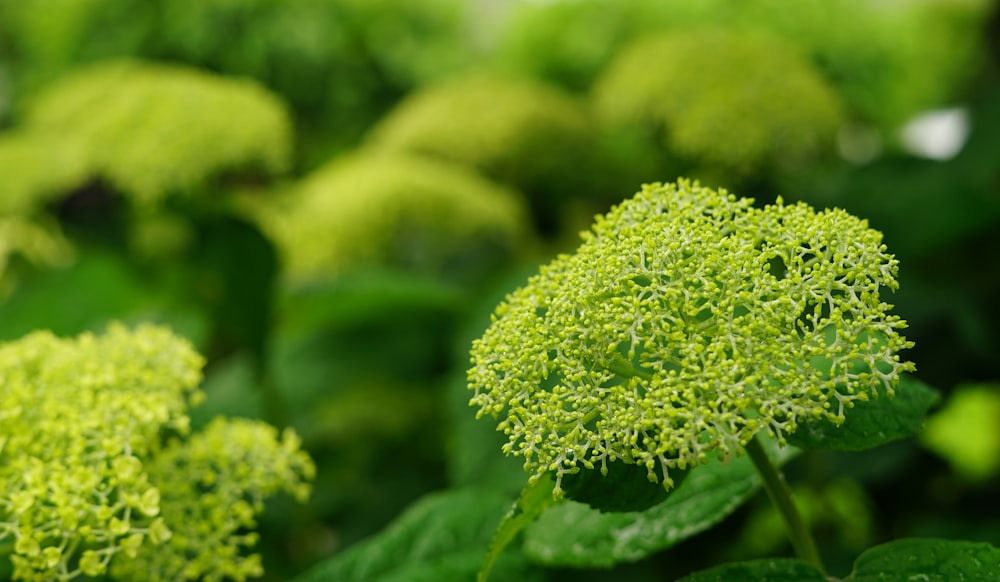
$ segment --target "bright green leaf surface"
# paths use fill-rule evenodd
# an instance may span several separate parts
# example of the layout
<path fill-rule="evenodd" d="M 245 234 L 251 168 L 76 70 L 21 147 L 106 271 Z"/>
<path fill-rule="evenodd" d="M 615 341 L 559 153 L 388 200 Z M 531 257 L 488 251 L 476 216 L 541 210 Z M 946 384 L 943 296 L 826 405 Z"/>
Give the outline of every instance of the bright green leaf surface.
<path fill-rule="evenodd" d="M 894 397 L 888 398 L 880 389 L 880 397 L 866 402 L 857 401 L 853 408 L 845 411 L 845 420 L 840 427 L 827 420 L 818 420 L 801 423 L 795 433 L 788 436 L 788 443 L 804 449 L 826 449 L 852 451 L 869 449 L 895 440 L 912 436 L 922 429 L 927 412 L 940 399 L 937 391 L 910 376 L 902 375 Z"/>
<path fill-rule="evenodd" d="M 797 559 L 762 559 L 752 561 L 728 564 L 697 572 L 681 579 L 677 582 L 826 582 L 826 577 L 812 565 Z"/>
<path fill-rule="evenodd" d="M 398 520 L 374 537 L 332 557 L 298 578 L 296 582 L 467 582 L 474 579 L 494 531 L 510 504 L 508 496 L 489 491 L 465 489 L 429 495 L 413 504 Z M 494 568 L 493 580 L 517 580 L 526 582 L 535 580 L 521 556 L 509 549 L 501 555 Z"/>
<path fill-rule="evenodd" d="M 902 539 L 873 548 L 863 553 L 855 562 L 854 571 L 844 582 L 882 582 L 895 581 L 920 582 L 957 582 L 961 581 L 992 582 L 1000 581 L 1000 549 L 985 543 L 931 539 Z"/>
<path fill-rule="evenodd" d="M 542 514 L 538 521 L 525 530 L 524 550 L 531 558 L 544 564 L 580 567 L 608 567 L 620 562 L 636 561 L 699 533 L 719 522 L 746 501 L 760 486 L 760 480 L 748 457 L 741 457 L 724 464 L 716 461 L 692 470 L 684 481 L 666 501 L 643 512 L 629 513 L 602 513 L 583 504 L 574 502 L 561 503 Z M 776 455 L 775 462 L 780 464 L 790 459 L 798 451 L 786 448 Z"/>

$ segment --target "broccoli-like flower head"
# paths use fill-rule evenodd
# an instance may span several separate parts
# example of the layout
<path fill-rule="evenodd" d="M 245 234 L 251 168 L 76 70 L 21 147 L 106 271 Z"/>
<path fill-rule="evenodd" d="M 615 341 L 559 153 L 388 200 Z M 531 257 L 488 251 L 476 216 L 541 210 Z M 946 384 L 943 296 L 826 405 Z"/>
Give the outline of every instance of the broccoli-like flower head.
<path fill-rule="evenodd" d="M 304 495 L 303 480 L 312 475 L 312 465 L 290 433 L 279 444 L 273 429 L 249 423 L 215 423 L 189 439 L 188 406 L 198 400 L 203 360 L 188 343 L 161 327 L 146 325 L 132 330 L 113 324 L 101 337 L 86 333 L 74 339 L 60 339 L 45 331 L 0 346 L 0 540 L 11 540 L 15 580 L 67 580 L 105 575 L 113 565 L 129 572 L 129 563 L 141 553 L 159 554 L 166 561 L 183 542 L 205 553 L 215 552 L 212 560 L 197 560 L 198 576 L 208 579 L 260 570 L 249 568 L 238 550 L 253 543 L 251 533 L 235 536 L 235 521 L 248 529 L 263 497 L 283 488 Z M 183 579 L 178 570 L 144 571 L 143 580 Z M 237 501 L 246 498 L 251 503 L 249 514 Z M 203 507 L 208 496 L 218 502 L 210 509 Z M 164 546 L 176 531 L 181 539 Z M 164 447 L 163 438 L 172 435 L 171 442 Z"/>
<path fill-rule="evenodd" d="M 26 116 L 25 130 L 75 140 L 85 152 L 91 174 L 105 178 L 115 187 L 141 201 L 155 201 L 176 190 L 190 188 L 225 171 L 249 168 L 278 173 L 287 167 L 291 144 L 291 121 L 283 104 L 263 87 L 249 81 L 229 79 L 185 67 L 128 61 L 95 64 L 65 76 L 34 98 Z"/>
<path fill-rule="evenodd" d="M 881 289 L 896 289 L 897 262 L 866 222 L 838 209 L 817 212 L 803 203 L 755 208 L 751 201 L 682 180 L 675 184 L 653 184 L 598 218 L 575 253 L 560 255 L 498 306 L 489 329 L 473 345 L 469 381 L 480 416 L 492 415 L 509 439 L 503 450 L 523 457 L 533 480 L 550 471 L 557 476 L 557 496 L 562 476 L 617 461 L 645 466 L 649 479 L 671 487 L 670 468 L 685 469 L 707 462 L 712 451 L 724 456 L 738 452 L 760 430 L 783 441 L 802 421 L 824 418 L 840 423 L 854 402 L 876 396 L 881 388 L 891 396 L 900 373 L 914 368 L 895 353 L 912 345 L 898 333 L 906 324 L 880 298 Z"/>
<path fill-rule="evenodd" d="M 669 33 L 637 40 L 623 49 L 598 80 L 594 90 L 595 111 L 606 126 L 639 126 L 661 134 L 667 149 L 696 163 L 737 177 L 773 168 L 793 167 L 831 148 L 843 114 L 837 97 L 811 64 L 790 45 L 771 37 L 719 29 Z"/>

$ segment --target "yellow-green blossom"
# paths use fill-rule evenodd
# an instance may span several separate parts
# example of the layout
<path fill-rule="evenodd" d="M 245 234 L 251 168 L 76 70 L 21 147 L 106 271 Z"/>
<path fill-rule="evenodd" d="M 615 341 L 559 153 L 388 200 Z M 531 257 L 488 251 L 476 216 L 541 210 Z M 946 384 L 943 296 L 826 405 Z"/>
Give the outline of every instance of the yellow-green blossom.
<path fill-rule="evenodd" d="M 684 181 L 650 185 L 597 220 L 575 253 L 560 255 L 500 304 L 486 333 L 473 343 L 469 381 L 479 413 L 499 419 L 499 427 L 509 438 L 503 452 L 522 456 L 534 479 L 549 471 L 557 477 L 617 461 L 645 466 L 650 479 L 670 486 L 669 470 L 704 464 L 714 451 L 724 456 L 737 451 L 762 430 L 782 440 L 805 420 L 819 418 L 842 422 L 846 409 L 883 389 L 891 396 L 901 371 L 913 369 L 895 354 L 910 345 L 898 332 L 906 325 L 880 298 L 881 291 L 896 289 L 897 262 L 866 222 L 838 209 L 817 212 L 803 203 L 753 208 L 751 201 Z"/>
<path fill-rule="evenodd" d="M 132 330 L 114 324 L 101 336 L 85 333 L 74 339 L 60 339 L 47 332 L 36 332 L 14 342 L 0 344 L 0 540 L 11 540 L 15 580 L 69 580 L 80 576 L 95 577 L 109 573 L 109 567 L 142 569 L 140 554 L 170 555 L 173 550 L 162 545 L 181 531 L 190 543 L 209 551 L 226 547 L 195 576 L 207 579 L 232 572 L 249 572 L 245 564 L 256 559 L 241 557 L 239 549 L 252 545 L 252 519 L 238 518 L 242 532 L 226 526 L 234 516 L 187 509 L 202 507 L 214 478 L 214 490 L 224 491 L 217 509 L 232 510 L 239 494 L 258 512 L 262 498 L 284 488 L 302 498 L 307 492 L 303 481 L 312 475 L 313 467 L 290 432 L 280 442 L 273 429 L 253 423 L 216 421 L 203 433 L 186 438 L 189 431 L 188 407 L 199 400 L 202 360 L 189 343 L 161 327 L 144 325 Z M 178 579 L 178 571 L 167 572 L 159 579 L 148 570 L 142 580 Z M 163 438 L 171 434 L 172 442 L 164 447 Z"/>
<path fill-rule="evenodd" d="M 315 468 L 310 458 L 300 448 L 300 443 L 294 432 L 286 431 L 279 437 L 277 429 L 259 421 L 216 418 L 200 433 L 192 436 L 187 442 L 174 441 L 149 465 L 150 478 L 159 486 L 161 514 L 165 523 L 170 524 L 171 533 L 162 546 L 146 545 L 139 546 L 134 560 L 118 561 L 111 567 L 115 579 L 142 581 L 191 580 L 243 580 L 264 575 L 260 556 L 256 554 L 241 555 L 242 551 L 253 547 L 257 540 L 255 516 L 264 509 L 264 499 L 282 491 L 292 494 L 298 501 L 305 501 L 311 491 L 306 481 L 314 476 Z"/>
<path fill-rule="evenodd" d="M 202 358 L 186 343 L 160 327 L 143 326 L 133 332 L 115 324 L 102 336 L 86 334 L 71 340 L 60 339 L 47 332 L 36 332 L 18 341 L 0 345 L 0 434 L 4 436 L 0 465 L 0 538 L 14 538 L 15 579 L 34 580 L 70 579 L 81 572 L 93 576 L 105 571 L 110 560 L 135 536 L 144 537 L 158 522 L 159 506 L 151 500 L 156 494 L 143 462 L 159 450 L 159 435 L 165 428 L 183 432 L 189 425 L 185 410 L 197 393 Z"/>

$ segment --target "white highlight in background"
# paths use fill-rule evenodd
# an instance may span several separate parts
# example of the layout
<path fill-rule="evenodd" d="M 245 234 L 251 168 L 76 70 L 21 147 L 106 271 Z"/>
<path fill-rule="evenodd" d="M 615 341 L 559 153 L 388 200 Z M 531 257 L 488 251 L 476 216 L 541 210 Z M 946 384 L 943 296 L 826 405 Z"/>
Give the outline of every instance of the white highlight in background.
<path fill-rule="evenodd" d="M 970 123 L 968 111 L 964 108 L 951 108 L 931 111 L 917 116 L 903 127 L 900 137 L 903 147 L 912 154 L 930 159 L 941 160 L 950 159 L 957 155 L 964 145 L 968 136 Z"/>

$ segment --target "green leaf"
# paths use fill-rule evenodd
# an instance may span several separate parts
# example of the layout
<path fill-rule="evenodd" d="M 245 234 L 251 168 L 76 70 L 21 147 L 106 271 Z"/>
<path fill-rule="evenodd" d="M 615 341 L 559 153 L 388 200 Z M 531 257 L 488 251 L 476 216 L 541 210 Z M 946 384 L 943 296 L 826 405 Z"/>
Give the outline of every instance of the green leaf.
<path fill-rule="evenodd" d="M 717 461 L 692 469 L 682 484 L 662 503 L 642 512 L 622 513 L 602 513 L 584 504 L 570 501 L 556 505 L 543 513 L 537 521 L 525 530 L 524 552 L 532 559 L 543 564 L 578 567 L 609 567 L 617 563 L 635 561 L 662 550 L 709 528 L 731 513 L 757 491 L 761 484 L 749 457 L 739 457 L 724 463 Z M 774 455 L 776 463 L 782 464 L 798 453 L 795 449 L 782 448 Z"/>
<path fill-rule="evenodd" d="M 826 582 L 827 578 L 812 565 L 800 560 L 787 558 L 783 559 L 763 559 L 722 565 L 694 573 L 679 580 L 676 582 Z"/>
<path fill-rule="evenodd" d="M 392 524 L 375 536 L 328 559 L 297 578 L 295 582 L 322 582 L 333 580 L 340 582 L 467 582 L 474 579 L 489 545 L 493 532 L 511 502 L 507 496 L 487 490 L 463 489 L 428 495 L 415 503 Z M 497 561 L 494 570 L 496 580 L 520 580 L 531 581 L 539 579 L 519 553 L 508 549 Z"/>
<path fill-rule="evenodd" d="M 618 461 L 607 463 L 607 475 L 602 475 L 599 469 L 588 470 L 583 468 L 579 473 L 565 475 L 562 480 L 562 486 L 568 499 L 585 503 L 591 507 L 603 512 L 634 512 L 646 510 L 666 500 L 687 475 L 687 471 L 671 471 L 671 476 L 674 480 L 674 488 L 666 489 L 663 484 L 651 482 L 648 477 L 648 470 L 643 466 Z"/>
<path fill-rule="evenodd" d="M 957 582 L 961 581 L 1000 582 L 1000 549 L 987 543 L 933 539 L 901 539 L 869 549 L 856 560 L 853 571 L 843 582 L 883 582 L 901 580 L 916 582 Z"/>
<path fill-rule="evenodd" d="M 555 503 L 553 496 L 554 482 L 550 476 L 546 475 L 534 483 L 530 483 L 524 487 L 519 498 L 504 516 L 493 537 L 487 554 L 479 571 L 477 578 L 478 582 L 486 582 L 495 563 L 507 545 L 520 533 L 523 528 L 531 523 L 547 508 Z"/>
<path fill-rule="evenodd" d="M 921 430 L 928 411 L 939 401 L 939 395 L 937 391 L 909 375 L 902 375 L 894 397 L 888 397 L 880 390 L 879 397 L 865 402 L 856 401 L 854 407 L 845 411 L 845 421 L 839 426 L 825 419 L 801 423 L 795 433 L 788 435 L 788 443 L 803 449 L 827 449 L 847 451 L 857 451 L 872 448 L 896 440 L 912 436 Z"/>

